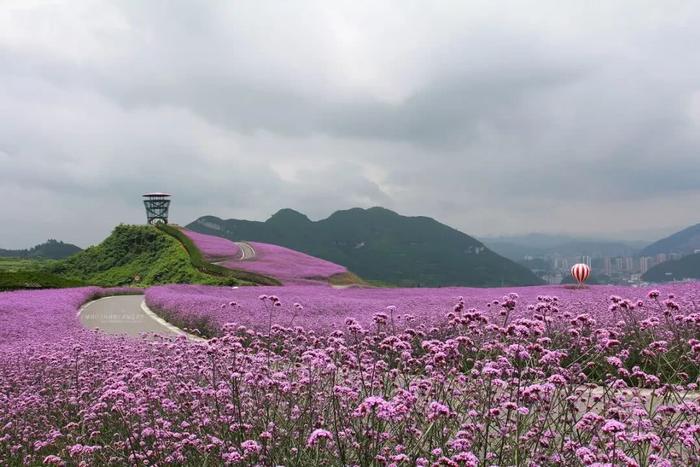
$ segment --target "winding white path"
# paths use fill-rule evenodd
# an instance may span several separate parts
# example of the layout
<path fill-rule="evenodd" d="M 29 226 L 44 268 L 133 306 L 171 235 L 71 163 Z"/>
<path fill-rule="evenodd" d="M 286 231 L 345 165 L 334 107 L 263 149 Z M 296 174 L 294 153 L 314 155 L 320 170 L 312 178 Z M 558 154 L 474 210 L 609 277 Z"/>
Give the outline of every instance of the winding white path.
<path fill-rule="evenodd" d="M 246 261 L 254 259 L 256 256 L 256 252 L 252 245 L 246 242 L 233 242 L 238 246 L 240 251 L 240 255 L 234 259 L 234 257 L 224 258 L 217 261 L 212 262 L 212 264 L 219 265 L 223 265 L 231 261 Z"/>
<path fill-rule="evenodd" d="M 254 259 L 256 255 L 255 249 L 249 243 L 245 242 L 235 242 L 239 247 L 241 251 L 241 256 L 238 260 L 242 261 Z"/>
<path fill-rule="evenodd" d="M 170 337 L 184 335 L 193 340 L 202 340 L 202 338 L 187 333 L 167 322 L 151 311 L 146 304 L 142 295 L 122 295 L 101 298 L 87 303 L 78 311 L 78 318 L 83 326 L 90 329 L 97 329 L 108 334 L 138 336 L 144 333 L 154 333 Z"/>

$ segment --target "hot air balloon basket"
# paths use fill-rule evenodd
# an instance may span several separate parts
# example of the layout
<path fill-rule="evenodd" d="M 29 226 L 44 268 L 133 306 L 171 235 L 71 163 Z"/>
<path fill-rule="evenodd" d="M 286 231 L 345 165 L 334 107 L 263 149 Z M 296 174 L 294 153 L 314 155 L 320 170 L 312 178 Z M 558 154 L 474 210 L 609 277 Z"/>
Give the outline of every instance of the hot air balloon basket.
<path fill-rule="evenodd" d="M 587 289 L 590 287 L 588 285 L 570 284 L 565 284 L 567 285 L 563 285 L 562 288 L 573 290 L 582 290 Z"/>

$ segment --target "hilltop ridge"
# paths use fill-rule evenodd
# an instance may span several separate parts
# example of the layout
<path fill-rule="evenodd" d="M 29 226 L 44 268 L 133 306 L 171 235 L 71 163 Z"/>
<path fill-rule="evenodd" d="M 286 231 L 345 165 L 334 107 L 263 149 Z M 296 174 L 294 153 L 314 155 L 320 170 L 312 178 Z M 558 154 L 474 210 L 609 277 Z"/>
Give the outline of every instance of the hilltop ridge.
<path fill-rule="evenodd" d="M 118 225 L 104 241 L 66 259 L 58 261 L 47 266 L 47 272 L 66 278 L 100 286 L 145 286 L 169 283 L 184 283 L 218 285 L 237 285 L 240 281 L 230 277 L 219 277 L 200 271 L 193 266 L 190 256 L 177 239 L 153 226 Z"/>
<path fill-rule="evenodd" d="M 700 253 L 694 253 L 678 259 L 669 260 L 656 265 L 643 274 L 642 279 L 649 282 L 658 283 L 677 281 L 692 279 L 700 279 Z"/>
<path fill-rule="evenodd" d="M 673 253 L 684 254 L 691 254 L 700 249 L 700 222 L 659 240 L 651 244 L 642 250 L 639 254 L 641 256 L 653 256 L 657 254 L 669 254 Z"/>
<path fill-rule="evenodd" d="M 45 242 L 28 249 L 19 249 L 15 250 L 7 249 L 0 249 L 0 257 L 7 257 L 29 259 L 64 259 L 83 250 L 78 246 L 53 239 L 50 239 Z"/>
<path fill-rule="evenodd" d="M 356 208 L 336 211 L 325 219 L 312 221 L 305 215 L 292 209 L 281 209 L 264 222 L 233 219 L 224 220 L 214 216 L 204 216 L 185 226 L 190 230 L 237 240 L 272 243 L 303 252 L 344 266 L 366 279 L 401 286 L 445 286 L 456 285 L 489 286 L 536 285 L 544 283 L 528 269 L 493 252 L 477 239 L 428 217 L 422 216 L 408 217 L 382 207 Z"/>

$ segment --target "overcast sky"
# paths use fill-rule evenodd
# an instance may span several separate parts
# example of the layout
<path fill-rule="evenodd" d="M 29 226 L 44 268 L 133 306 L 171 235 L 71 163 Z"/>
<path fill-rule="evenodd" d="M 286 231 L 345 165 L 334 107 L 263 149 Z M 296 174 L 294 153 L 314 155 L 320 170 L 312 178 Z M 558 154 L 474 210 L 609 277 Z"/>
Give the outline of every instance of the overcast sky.
<path fill-rule="evenodd" d="M 339 209 L 380 205 L 407 215 L 427 215 L 474 235 L 561 232 L 589 235 L 665 229 L 700 222 L 700 2 L 650 1 L 583 2 L 371 1 L 84 1 L 0 0 L 0 247 L 27 247 L 53 236 L 83 246 L 100 241 L 117 224 L 145 221 L 140 195 L 148 190 L 173 192 L 172 220 L 183 225 L 204 214 L 263 220 L 282 207 L 292 207 L 318 220 Z"/>

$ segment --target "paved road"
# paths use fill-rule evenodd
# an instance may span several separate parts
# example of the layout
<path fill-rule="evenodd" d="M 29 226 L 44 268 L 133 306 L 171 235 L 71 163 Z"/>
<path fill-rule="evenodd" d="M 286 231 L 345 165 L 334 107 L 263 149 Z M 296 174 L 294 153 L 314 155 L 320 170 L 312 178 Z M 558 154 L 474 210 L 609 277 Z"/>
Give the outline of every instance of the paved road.
<path fill-rule="evenodd" d="M 232 257 L 223 259 L 218 261 L 212 262 L 212 264 L 219 265 L 223 265 L 231 261 L 245 261 L 254 259 L 256 255 L 255 249 L 249 243 L 243 242 L 233 242 L 238 246 L 240 250 L 240 256 L 234 258 Z"/>
<path fill-rule="evenodd" d="M 235 242 L 241 250 L 241 256 L 238 260 L 250 260 L 256 257 L 256 253 L 253 247 L 249 243 L 243 242 Z"/>
<path fill-rule="evenodd" d="M 142 333 L 156 333 L 172 337 L 183 332 L 154 315 L 147 308 L 143 307 L 143 295 L 125 295 L 108 297 L 90 302 L 79 311 L 79 320 L 86 328 L 99 329 L 108 334 L 124 334 L 132 336 L 138 336 Z"/>

